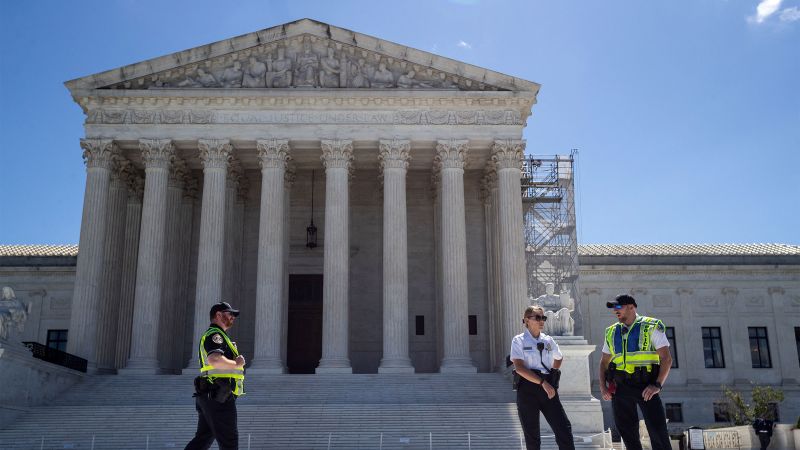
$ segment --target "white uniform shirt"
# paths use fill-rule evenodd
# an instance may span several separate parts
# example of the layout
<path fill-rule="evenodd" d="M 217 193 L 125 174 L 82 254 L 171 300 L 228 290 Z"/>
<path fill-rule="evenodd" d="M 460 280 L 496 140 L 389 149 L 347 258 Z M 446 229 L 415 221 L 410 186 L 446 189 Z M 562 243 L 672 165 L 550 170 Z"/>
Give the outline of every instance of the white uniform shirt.
<path fill-rule="evenodd" d="M 670 345 L 665 333 L 665 332 L 657 329 L 653 329 L 651 336 L 651 340 L 656 350 L 665 347 L 669 347 Z M 604 345 L 602 349 L 602 353 L 607 354 L 611 354 L 608 344 L 604 338 Z M 639 316 L 637 313 L 637 320 Z"/>
<path fill-rule="evenodd" d="M 526 368 L 539 371 L 546 374 L 553 366 L 554 360 L 562 360 L 563 356 L 555 340 L 550 336 L 542 332 L 538 338 L 533 337 L 527 328 L 523 333 L 516 336 L 512 339 L 510 357 L 513 360 L 518 359 L 523 361 Z M 544 345 L 541 356 L 537 346 L 540 342 Z"/>

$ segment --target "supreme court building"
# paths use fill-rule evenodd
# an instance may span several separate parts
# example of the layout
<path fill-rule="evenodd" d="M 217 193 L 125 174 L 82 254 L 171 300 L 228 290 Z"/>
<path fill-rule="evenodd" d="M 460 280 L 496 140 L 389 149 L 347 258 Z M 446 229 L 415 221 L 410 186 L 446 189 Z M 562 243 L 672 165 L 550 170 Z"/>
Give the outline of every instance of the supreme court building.
<path fill-rule="evenodd" d="M 538 93 L 538 84 L 304 18 L 295 22 L 69 81 L 65 84 L 86 115 L 85 136 L 80 142 L 87 169 L 80 244 L 70 315 L 67 352 L 88 359 L 91 372 L 154 372 L 196 371 L 196 340 L 207 325 L 210 305 L 223 299 L 243 311 L 232 332 L 242 353 L 249 357 L 249 373 L 348 373 L 487 372 L 502 366 L 523 309 L 528 304 L 520 179 L 524 147 L 522 132 Z"/>

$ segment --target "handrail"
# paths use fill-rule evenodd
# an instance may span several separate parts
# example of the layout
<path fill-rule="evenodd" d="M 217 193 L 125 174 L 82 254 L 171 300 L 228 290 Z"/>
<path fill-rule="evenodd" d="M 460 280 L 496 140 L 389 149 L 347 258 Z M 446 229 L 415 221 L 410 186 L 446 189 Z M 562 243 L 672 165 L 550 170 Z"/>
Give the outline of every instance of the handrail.
<path fill-rule="evenodd" d="M 87 360 L 63 351 L 40 344 L 36 342 L 21 342 L 32 352 L 33 357 L 71 369 L 86 373 L 88 362 Z"/>

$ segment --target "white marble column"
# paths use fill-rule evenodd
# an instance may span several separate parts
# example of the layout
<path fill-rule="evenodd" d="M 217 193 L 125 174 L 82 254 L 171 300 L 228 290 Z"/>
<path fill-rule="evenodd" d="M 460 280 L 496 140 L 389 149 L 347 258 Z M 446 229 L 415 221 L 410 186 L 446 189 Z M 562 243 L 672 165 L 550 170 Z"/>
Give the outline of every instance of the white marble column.
<path fill-rule="evenodd" d="M 408 274 L 406 176 L 410 155 L 410 140 L 381 140 L 379 147 L 380 168 L 383 176 L 383 356 L 378 369 L 379 373 L 415 373 L 409 357 L 408 314 Z"/>
<path fill-rule="evenodd" d="M 463 176 L 469 141 L 463 140 L 438 141 L 434 160 L 435 170 L 440 171 L 441 222 L 443 319 L 442 323 L 444 334 L 443 356 L 440 367 L 441 373 L 468 373 L 477 371 L 470 358 L 468 332 L 468 300 L 465 209 Z"/>
<path fill-rule="evenodd" d="M 520 328 L 521 317 L 528 304 L 525 247 L 522 223 L 523 225 L 521 185 L 521 168 L 525 143 L 521 140 L 497 140 L 494 144 L 491 157 L 496 166 L 498 181 L 499 264 L 501 300 L 503 314 L 504 332 L 502 348 L 509 349 L 512 338 Z"/>
<path fill-rule="evenodd" d="M 186 372 L 194 374 L 200 365 L 196 355 L 200 334 L 208 327 L 210 307 L 222 299 L 223 264 L 225 233 L 225 216 L 226 173 L 232 152 L 232 147 L 228 140 L 210 140 L 200 139 L 198 143 L 204 173 L 201 212 L 196 292 L 193 346 Z"/>
<path fill-rule="evenodd" d="M 241 162 L 233 156 L 230 160 L 227 174 L 225 196 L 225 222 L 224 226 L 225 232 L 224 254 L 222 290 L 222 300 L 226 301 L 236 306 L 237 302 L 236 293 L 236 285 L 234 267 L 237 228 L 242 225 L 236 221 L 236 204 L 237 192 L 242 175 Z M 236 331 L 231 330 L 233 334 Z"/>
<path fill-rule="evenodd" d="M 125 367 L 129 358 L 136 277 L 142 208 L 142 200 L 144 188 L 144 180 L 137 172 L 130 167 L 126 178 L 128 191 L 125 232 L 124 252 L 121 270 L 121 278 L 119 294 L 118 323 L 116 345 L 115 367 L 119 369 Z"/>
<path fill-rule="evenodd" d="M 322 140 L 321 144 L 322 150 L 322 161 L 326 171 L 326 186 L 324 240 L 323 316 L 322 357 L 315 373 L 352 373 L 348 353 L 349 335 L 349 178 L 352 167 L 353 153 L 352 140 Z"/>
<path fill-rule="evenodd" d="M 79 241 L 80 253 L 78 257 L 71 310 L 67 352 L 88 360 L 89 371 L 96 371 L 96 346 L 97 314 L 100 298 L 101 277 L 103 272 L 108 196 L 112 166 L 112 156 L 117 150 L 111 139 L 82 139 L 80 144 L 83 149 L 83 156 L 87 169 L 87 176 Z"/>
<path fill-rule="evenodd" d="M 252 373 L 285 373 L 285 368 L 281 355 L 284 282 L 285 247 L 285 176 L 287 163 L 290 159 L 290 150 L 288 140 L 282 139 L 257 140 L 257 147 L 262 173 L 257 267 L 255 349 L 254 359 L 248 371 Z"/>
<path fill-rule="evenodd" d="M 281 360 L 286 367 L 286 361 L 288 341 L 288 310 L 289 276 L 290 234 L 291 214 L 291 190 L 296 178 L 296 170 L 295 165 L 291 164 L 287 166 L 284 178 L 284 248 L 283 275 L 284 279 L 282 296 L 281 317 Z"/>
<path fill-rule="evenodd" d="M 160 319 L 162 314 L 163 272 L 166 227 L 168 182 L 170 166 L 174 156 L 174 147 L 170 139 L 141 139 L 139 143 L 145 168 L 145 183 L 139 246 L 131 339 L 131 348 L 127 367 L 121 371 L 127 373 L 155 373 L 159 372 L 158 351 L 158 342 Z"/>
<path fill-rule="evenodd" d="M 185 176 L 187 171 L 186 162 L 176 157 L 170 167 L 166 203 L 166 217 L 162 293 L 162 313 L 160 319 L 162 323 L 173 324 L 178 324 L 178 309 L 182 300 L 179 296 L 180 282 L 180 274 L 187 269 L 181 262 L 181 236 L 183 232 L 181 228 L 181 209 Z M 178 359 L 178 350 L 181 346 L 182 333 L 179 333 L 180 327 L 174 326 L 162 326 L 159 330 L 158 360 L 161 368 L 171 373 L 182 366 L 183 361 Z"/>
<path fill-rule="evenodd" d="M 128 161 L 119 156 L 115 156 L 108 199 L 108 213 L 105 244 L 101 293 L 97 321 L 97 368 L 99 373 L 115 373 L 116 334 L 118 326 L 120 286 L 122 271 L 128 190 L 125 179 Z"/>
<path fill-rule="evenodd" d="M 498 250 L 497 199 L 498 195 L 496 167 L 490 159 L 487 163 L 484 177 L 482 181 L 482 194 L 484 202 L 484 207 L 486 234 L 487 273 L 487 289 L 489 304 L 490 338 L 491 354 L 490 361 L 492 370 L 501 371 L 505 370 L 505 357 L 510 349 L 501 348 L 505 334 L 503 323 L 503 315 L 500 300 L 499 264 Z"/>
<path fill-rule="evenodd" d="M 182 368 L 185 363 L 188 322 L 194 323 L 191 306 L 194 298 L 190 285 L 193 241 L 192 239 L 194 227 L 195 205 L 198 194 L 198 179 L 188 173 L 185 177 L 181 208 L 180 229 L 180 254 L 179 265 L 181 269 L 179 276 L 179 291 L 177 313 L 175 321 L 176 325 L 176 355 L 176 366 Z M 188 341 L 192 341 L 190 335 Z"/>

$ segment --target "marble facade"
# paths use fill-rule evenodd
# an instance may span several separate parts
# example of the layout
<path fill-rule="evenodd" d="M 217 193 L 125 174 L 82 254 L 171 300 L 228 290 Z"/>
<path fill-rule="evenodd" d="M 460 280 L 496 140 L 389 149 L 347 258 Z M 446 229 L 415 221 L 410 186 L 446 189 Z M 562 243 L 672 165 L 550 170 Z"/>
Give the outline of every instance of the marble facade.
<path fill-rule="evenodd" d="M 471 345 L 468 316 L 480 317 L 480 328 L 488 328 L 484 205 L 496 202 L 499 244 L 494 250 L 502 296 L 492 299 L 504 313 L 492 318 L 494 329 L 508 329 L 524 307 L 525 280 L 521 222 L 520 168 L 524 147 L 522 132 L 540 85 L 307 19 L 67 82 L 66 85 L 86 115 L 85 136 L 81 141 L 88 172 L 84 210 L 78 262 L 67 351 L 89 360 L 91 370 L 152 373 L 195 369 L 193 351 L 212 303 L 224 298 L 242 307 L 243 315 L 236 336 L 244 353 L 251 356 L 252 373 L 280 373 L 288 370 L 290 278 L 298 274 L 322 275 L 321 356 L 315 372 L 468 372 L 493 370 L 511 337 L 486 345 Z M 319 248 L 305 248 L 305 228 L 310 217 L 319 225 Z M 488 179 L 496 180 L 496 197 L 480 195 Z M 318 175 L 313 212 L 308 179 Z M 410 324 L 422 320 L 425 330 L 410 337 Z"/>

